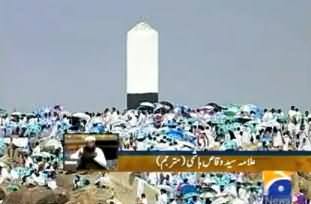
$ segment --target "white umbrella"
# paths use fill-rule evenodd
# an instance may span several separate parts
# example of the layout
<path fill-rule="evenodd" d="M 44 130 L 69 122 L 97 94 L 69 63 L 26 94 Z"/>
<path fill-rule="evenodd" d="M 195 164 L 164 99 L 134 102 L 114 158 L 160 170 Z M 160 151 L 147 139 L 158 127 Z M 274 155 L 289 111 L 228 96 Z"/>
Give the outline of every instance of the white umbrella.
<path fill-rule="evenodd" d="M 40 157 L 47 158 L 51 156 L 51 154 L 47 152 L 39 152 L 41 153 L 33 154 L 32 157 Z"/>
<path fill-rule="evenodd" d="M 65 115 L 68 116 L 71 116 L 71 113 L 68 111 L 63 111 L 59 114 L 63 116 Z"/>
<path fill-rule="evenodd" d="M 14 112 L 10 114 L 13 116 L 19 116 L 23 114 L 20 112 Z"/>
<path fill-rule="evenodd" d="M 86 121 L 90 120 L 91 117 L 88 115 L 84 113 L 80 112 L 76 113 L 75 113 L 71 116 L 76 117 L 81 119 L 88 120 Z"/>
<path fill-rule="evenodd" d="M 202 198 L 213 198 L 217 195 L 214 193 L 210 192 L 207 192 L 203 193 L 199 196 Z"/>
<path fill-rule="evenodd" d="M 222 197 L 218 198 L 211 203 L 214 204 L 222 204 L 231 203 L 232 200 L 233 199 L 228 196 L 225 197 Z"/>
<path fill-rule="evenodd" d="M 232 202 L 232 204 L 246 204 L 248 203 L 242 200 L 243 199 L 236 198 L 230 202 Z"/>
<path fill-rule="evenodd" d="M 183 141 L 177 140 L 179 141 L 177 141 L 179 146 L 184 146 L 188 147 L 192 149 L 195 149 L 196 147 L 196 146 L 189 142 Z"/>
<path fill-rule="evenodd" d="M 208 177 L 206 177 L 203 181 L 203 183 L 208 184 L 214 184 L 215 182 L 212 178 Z"/>
<path fill-rule="evenodd" d="M 30 117 L 34 117 L 37 116 L 33 113 L 27 113 L 26 115 Z"/>
<path fill-rule="evenodd" d="M 155 105 L 149 102 L 143 102 L 139 104 L 141 105 L 139 106 L 146 107 L 155 108 Z"/>
<path fill-rule="evenodd" d="M 44 145 L 43 145 L 45 148 L 52 147 L 56 149 L 62 147 L 62 145 L 60 141 L 55 139 L 47 139 L 49 140 L 45 141 Z"/>
<path fill-rule="evenodd" d="M 210 105 L 205 105 L 207 106 L 203 106 L 199 108 L 199 110 L 206 111 L 210 111 L 214 110 L 214 107 Z"/>

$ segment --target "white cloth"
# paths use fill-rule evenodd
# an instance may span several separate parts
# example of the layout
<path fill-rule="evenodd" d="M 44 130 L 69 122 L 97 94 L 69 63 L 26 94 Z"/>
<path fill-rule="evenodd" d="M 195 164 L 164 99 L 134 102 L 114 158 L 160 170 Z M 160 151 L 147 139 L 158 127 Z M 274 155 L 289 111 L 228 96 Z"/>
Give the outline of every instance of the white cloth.
<path fill-rule="evenodd" d="M 296 111 L 292 110 L 289 110 L 288 115 L 290 121 L 292 121 L 296 114 Z"/>
<path fill-rule="evenodd" d="M 32 179 L 36 184 L 40 186 L 44 186 L 46 183 L 46 181 L 43 174 L 40 172 L 38 176 L 34 174 L 33 173 L 31 177 Z"/>
<path fill-rule="evenodd" d="M 160 195 L 159 198 L 159 204 L 168 204 L 168 197 L 166 193 L 164 193 Z"/>
<path fill-rule="evenodd" d="M 273 114 L 269 111 L 268 110 L 265 114 L 264 112 L 263 119 L 262 117 L 263 122 L 268 122 L 272 121 L 274 117 L 273 118 Z"/>
<path fill-rule="evenodd" d="M 40 151 L 40 146 L 39 145 L 37 146 L 33 149 L 33 154 L 40 154 L 41 150 Z"/>
<path fill-rule="evenodd" d="M 0 180 L 0 184 L 2 184 L 6 179 L 10 179 L 10 175 L 7 169 L 3 167 L 1 171 Z"/>
<path fill-rule="evenodd" d="M 157 173 L 153 172 L 150 172 L 149 175 L 149 181 L 151 185 L 157 185 L 158 184 L 157 180 L 158 182 L 158 178 Z"/>
<path fill-rule="evenodd" d="M 283 146 L 283 141 L 282 137 L 281 132 L 278 131 L 276 134 L 275 136 L 274 134 L 273 141 L 273 146 L 276 147 Z"/>
<path fill-rule="evenodd" d="M 243 146 L 244 145 L 249 145 L 251 143 L 250 138 L 251 140 L 251 136 L 249 132 L 248 131 L 244 131 L 243 134 L 242 138 L 241 138 Z"/>
<path fill-rule="evenodd" d="M 291 141 L 292 140 L 288 137 L 290 136 L 285 135 L 287 136 L 284 136 L 284 140 L 283 151 L 288 151 L 289 149 L 289 145 Z"/>
<path fill-rule="evenodd" d="M 48 180 L 47 184 L 50 189 L 55 190 L 57 187 L 56 181 L 53 179 L 49 179 L 51 180 Z"/>
<path fill-rule="evenodd" d="M 148 202 L 147 198 L 142 198 L 141 201 L 142 204 L 148 204 Z"/>
<path fill-rule="evenodd" d="M 25 161 L 25 167 L 28 168 L 32 165 L 33 165 L 33 161 L 31 157 L 27 157 Z"/>
<path fill-rule="evenodd" d="M 146 145 L 144 141 L 142 142 L 137 142 L 136 145 L 137 151 L 141 151 L 146 150 Z"/>
<path fill-rule="evenodd" d="M 102 187 L 105 186 L 110 186 L 111 185 L 111 181 L 109 177 L 110 176 L 104 175 L 106 176 L 102 176 L 98 178 L 95 182 L 96 183 L 100 184 L 98 185 Z"/>
<path fill-rule="evenodd" d="M 137 179 L 137 183 L 138 181 L 137 186 L 137 197 L 140 197 L 144 192 L 144 181 L 141 179 Z"/>

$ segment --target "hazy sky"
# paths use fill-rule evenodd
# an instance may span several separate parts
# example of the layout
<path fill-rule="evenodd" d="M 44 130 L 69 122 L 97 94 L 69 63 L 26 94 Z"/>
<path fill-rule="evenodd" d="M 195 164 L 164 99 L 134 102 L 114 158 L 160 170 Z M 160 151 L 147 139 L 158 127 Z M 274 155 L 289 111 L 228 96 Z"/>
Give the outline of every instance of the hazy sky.
<path fill-rule="evenodd" d="M 30 110 L 41 105 L 62 104 L 71 110 L 101 110 L 107 106 L 125 107 L 126 31 L 143 18 L 159 31 L 160 37 L 160 99 L 191 105 L 201 105 L 211 101 L 222 103 L 252 103 L 285 108 L 294 103 L 305 108 L 310 108 L 311 104 L 310 78 L 311 74 L 311 0 L 289 0 L 226 0 L 155 0 L 151 1 L 135 0 L 128 1 L 82 0 L 0 0 L 0 107 L 11 109 Z"/>

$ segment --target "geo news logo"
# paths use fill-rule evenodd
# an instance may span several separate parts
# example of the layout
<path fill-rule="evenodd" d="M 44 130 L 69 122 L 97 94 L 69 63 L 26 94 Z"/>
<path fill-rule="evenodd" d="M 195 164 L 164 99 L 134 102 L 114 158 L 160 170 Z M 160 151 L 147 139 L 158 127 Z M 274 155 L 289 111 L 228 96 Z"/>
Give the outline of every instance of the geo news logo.
<path fill-rule="evenodd" d="M 291 197 L 283 198 L 266 197 L 265 197 L 264 200 L 263 204 L 289 204 L 293 203 L 291 201 Z"/>
<path fill-rule="evenodd" d="M 267 187 L 266 190 L 264 198 L 264 204 L 291 204 L 292 202 L 291 194 L 292 192 L 292 187 L 291 180 L 287 178 L 279 178 L 281 179 L 274 180 L 265 187 Z"/>

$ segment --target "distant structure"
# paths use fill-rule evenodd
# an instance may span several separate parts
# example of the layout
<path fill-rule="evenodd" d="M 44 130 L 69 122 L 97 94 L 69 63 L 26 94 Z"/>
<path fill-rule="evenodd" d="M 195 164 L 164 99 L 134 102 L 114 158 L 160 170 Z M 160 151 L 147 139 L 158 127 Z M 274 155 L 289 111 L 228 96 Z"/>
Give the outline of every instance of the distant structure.
<path fill-rule="evenodd" d="M 159 88 L 159 33 L 148 24 L 144 22 L 141 22 L 128 31 L 127 36 L 127 108 L 130 109 L 137 108 L 141 102 L 158 102 Z"/>

